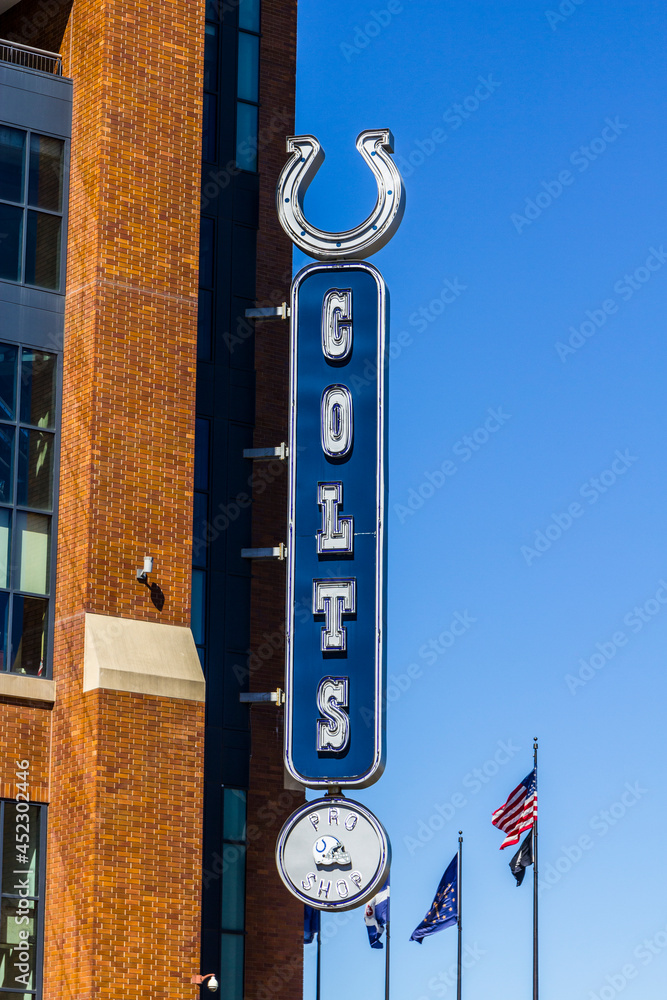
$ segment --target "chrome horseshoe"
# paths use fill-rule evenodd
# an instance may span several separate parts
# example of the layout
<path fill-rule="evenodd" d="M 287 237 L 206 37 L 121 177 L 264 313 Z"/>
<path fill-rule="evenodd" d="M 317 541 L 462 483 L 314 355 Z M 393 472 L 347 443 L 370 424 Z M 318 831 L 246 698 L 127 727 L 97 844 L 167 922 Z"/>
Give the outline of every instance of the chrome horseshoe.
<path fill-rule="evenodd" d="M 401 222 L 405 206 L 405 191 L 400 173 L 390 155 L 393 151 L 393 135 L 387 128 L 361 131 L 356 141 L 356 147 L 375 176 L 378 189 L 376 205 L 368 218 L 359 226 L 346 232 L 330 233 L 316 228 L 306 221 L 303 211 L 303 200 L 308 187 L 326 157 L 318 140 L 312 135 L 288 137 L 286 143 L 287 152 L 292 154 L 281 171 L 276 190 L 276 208 L 281 225 L 294 244 L 307 254 L 320 261 L 362 260 L 377 252 L 391 239 Z"/>

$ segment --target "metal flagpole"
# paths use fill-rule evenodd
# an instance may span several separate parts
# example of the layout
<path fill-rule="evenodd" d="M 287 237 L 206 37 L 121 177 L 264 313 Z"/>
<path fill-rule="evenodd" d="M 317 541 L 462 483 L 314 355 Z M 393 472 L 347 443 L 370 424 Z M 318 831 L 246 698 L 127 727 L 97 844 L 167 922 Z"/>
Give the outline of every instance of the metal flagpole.
<path fill-rule="evenodd" d="M 385 927 L 386 925 L 386 940 L 385 963 L 385 1000 L 389 1000 L 390 988 L 390 921 L 388 918 Z"/>
<path fill-rule="evenodd" d="M 316 1000 L 320 1000 L 321 966 L 321 937 L 322 915 L 322 911 L 319 911 L 319 917 L 317 935 L 316 971 Z"/>
<path fill-rule="evenodd" d="M 460 829 L 458 841 L 458 901 L 458 914 L 457 919 L 458 939 L 457 962 L 457 1000 L 461 1000 L 462 947 L 462 845 L 463 841 L 462 832 Z"/>
<path fill-rule="evenodd" d="M 534 881 L 533 904 L 533 1000 L 539 1000 L 539 978 L 538 955 L 538 831 L 537 810 L 535 814 L 533 829 L 533 877 Z M 533 746 L 534 752 L 535 784 L 535 797 L 537 800 L 537 762 L 538 746 L 537 737 L 535 737 Z"/>

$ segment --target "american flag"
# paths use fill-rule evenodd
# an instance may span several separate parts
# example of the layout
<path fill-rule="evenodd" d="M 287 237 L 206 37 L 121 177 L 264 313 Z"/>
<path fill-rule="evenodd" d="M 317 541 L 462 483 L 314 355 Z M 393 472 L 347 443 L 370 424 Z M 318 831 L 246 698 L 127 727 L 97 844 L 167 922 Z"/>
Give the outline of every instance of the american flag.
<path fill-rule="evenodd" d="M 500 846 L 500 850 L 519 842 L 521 834 L 533 827 L 537 813 L 536 769 L 532 770 L 510 794 L 506 802 L 492 814 L 492 824 L 508 835 Z"/>

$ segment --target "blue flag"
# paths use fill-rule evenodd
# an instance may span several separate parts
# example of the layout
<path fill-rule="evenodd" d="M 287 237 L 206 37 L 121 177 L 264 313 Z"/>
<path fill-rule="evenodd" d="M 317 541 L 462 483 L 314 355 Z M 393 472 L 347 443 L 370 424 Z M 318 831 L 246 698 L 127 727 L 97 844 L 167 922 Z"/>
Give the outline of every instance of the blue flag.
<path fill-rule="evenodd" d="M 380 892 L 366 905 L 364 918 L 369 937 L 369 943 L 372 948 L 383 949 L 381 938 L 385 927 L 389 920 L 389 899 L 390 891 L 389 880 L 388 878 Z"/>
<path fill-rule="evenodd" d="M 458 857 L 456 854 L 445 872 L 441 880 L 431 907 L 423 920 L 413 932 L 410 939 L 422 943 L 423 938 L 438 931 L 457 923 L 458 919 Z"/>
<path fill-rule="evenodd" d="M 316 934 L 320 934 L 320 910 L 308 905 L 304 905 L 304 944 L 312 943 Z"/>

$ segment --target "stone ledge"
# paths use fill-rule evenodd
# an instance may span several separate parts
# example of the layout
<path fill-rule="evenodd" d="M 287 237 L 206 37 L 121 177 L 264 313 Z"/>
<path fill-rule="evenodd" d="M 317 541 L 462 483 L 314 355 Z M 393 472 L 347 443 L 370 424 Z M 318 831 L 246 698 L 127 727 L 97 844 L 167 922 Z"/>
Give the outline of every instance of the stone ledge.
<path fill-rule="evenodd" d="M 83 690 L 105 689 L 201 702 L 205 702 L 205 680 L 190 628 L 88 613 L 85 616 L 85 640 Z"/>
<path fill-rule="evenodd" d="M 55 684 L 53 680 L 21 674 L 0 672 L 0 697 L 20 700 L 37 702 L 52 706 L 55 701 Z"/>

